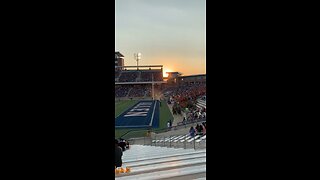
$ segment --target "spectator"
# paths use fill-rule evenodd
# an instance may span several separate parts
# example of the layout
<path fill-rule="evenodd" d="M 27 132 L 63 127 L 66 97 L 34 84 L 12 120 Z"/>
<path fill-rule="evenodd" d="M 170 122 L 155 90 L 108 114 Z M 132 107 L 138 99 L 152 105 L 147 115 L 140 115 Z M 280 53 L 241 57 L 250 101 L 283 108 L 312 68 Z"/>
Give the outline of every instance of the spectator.
<path fill-rule="evenodd" d="M 206 130 L 206 122 L 203 122 L 202 124 L 205 128 Z"/>
<path fill-rule="evenodd" d="M 121 167 L 122 165 L 122 157 L 123 153 L 121 147 L 119 147 L 118 139 L 117 141 L 115 138 L 115 167 Z"/>
<path fill-rule="evenodd" d="M 194 137 L 196 132 L 193 126 L 191 126 L 189 131 L 189 135 L 192 137 Z"/>
<path fill-rule="evenodd" d="M 202 133 L 202 129 L 203 131 L 202 125 L 201 127 L 198 123 L 196 127 L 197 133 L 197 134 L 201 135 Z"/>
<path fill-rule="evenodd" d="M 207 112 L 203 111 L 202 116 L 202 118 L 206 118 L 206 113 Z"/>
<path fill-rule="evenodd" d="M 199 133 L 199 124 L 197 124 L 195 128 Z"/>
<path fill-rule="evenodd" d="M 186 117 L 184 117 L 182 123 L 184 125 L 188 124 L 187 123 Z"/>
<path fill-rule="evenodd" d="M 119 145 L 122 149 L 122 151 L 125 151 L 126 149 L 126 141 L 124 139 L 120 138 L 120 142 L 118 143 Z"/>
<path fill-rule="evenodd" d="M 202 130 L 202 134 L 205 135 L 206 135 L 206 129 L 204 125 L 202 124 L 201 123 Z"/>

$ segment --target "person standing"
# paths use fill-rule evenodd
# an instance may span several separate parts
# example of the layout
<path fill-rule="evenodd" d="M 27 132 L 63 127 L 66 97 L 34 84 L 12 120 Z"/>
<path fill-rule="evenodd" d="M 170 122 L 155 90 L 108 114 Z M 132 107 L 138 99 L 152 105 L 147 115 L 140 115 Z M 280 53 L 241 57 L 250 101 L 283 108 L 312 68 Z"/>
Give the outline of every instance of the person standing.
<path fill-rule="evenodd" d="M 120 142 L 118 142 L 119 147 L 123 148 L 122 149 L 122 151 L 125 151 L 126 149 L 126 143 L 124 139 L 120 138 Z"/>
<path fill-rule="evenodd" d="M 189 135 L 192 137 L 194 137 L 196 132 L 196 131 L 193 126 L 191 126 L 189 131 Z"/>
<path fill-rule="evenodd" d="M 118 144 L 119 143 L 117 139 L 115 139 L 115 167 L 121 167 L 122 165 L 122 156 L 123 154 L 121 146 L 120 148 Z"/>

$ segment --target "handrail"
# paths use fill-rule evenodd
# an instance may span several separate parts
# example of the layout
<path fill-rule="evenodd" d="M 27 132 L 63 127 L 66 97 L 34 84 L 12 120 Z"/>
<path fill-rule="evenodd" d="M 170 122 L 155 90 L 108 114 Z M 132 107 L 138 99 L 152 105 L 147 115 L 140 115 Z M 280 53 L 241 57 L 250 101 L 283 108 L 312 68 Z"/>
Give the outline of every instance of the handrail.
<path fill-rule="evenodd" d="M 146 141 L 144 141 L 144 145 L 158 146 L 167 147 L 183 147 L 184 149 L 191 148 L 195 149 L 203 147 L 203 144 L 205 147 L 206 143 L 206 138 L 202 138 L 206 136 L 206 134 L 200 134 L 202 133 L 196 134 L 192 137 L 191 137 L 189 133 L 180 133 L 175 135 L 160 136 L 162 135 L 156 136 L 148 141 L 149 143 L 150 144 L 146 144 Z M 197 142 L 196 141 L 198 140 L 201 139 L 201 141 Z M 205 143 L 201 143 L 203 140 Z M 189 146 L 192 145 L 192 147 Z"/>
<path fill-rule="evenodd" d="M 150 131 L 150 133 L 152 132 L 157 133 L 166 132 L 170 130 L 166 127 L 167 128 L 154 129 L 151 127 L 148 128 L 150 129 L 144 129 L 134 130 L 130 130 L 125 133 L 119 137 L 121 138 L 125 137 L 127 134 L 135 132 Z M 195 121 L 189 121 L 184 124 L 173 126 L 169 128 L 175 130 L 176 130 L 184 128 L 189 125 L 194 123 L 205 122 L 206 120 L 206 118 L 202 118 L 204 119 L 200 119 Z M 143 137 L 145 137 L 144 135 Z"/>

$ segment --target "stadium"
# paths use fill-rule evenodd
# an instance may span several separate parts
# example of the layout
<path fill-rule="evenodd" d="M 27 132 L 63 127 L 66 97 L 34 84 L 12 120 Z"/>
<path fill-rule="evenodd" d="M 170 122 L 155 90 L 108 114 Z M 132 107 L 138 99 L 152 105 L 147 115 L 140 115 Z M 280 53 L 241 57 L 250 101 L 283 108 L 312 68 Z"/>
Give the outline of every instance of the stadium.
<path fill-rule="evenodd" d="M 116 179 L 205 179 L 206 175 L 206 74 L 201 74 L 186 76 L 182 76 L 180 72 L 169 72 L 167 77 L 163 77 L 163 65 L 143 65 L 129 66 L 124 66 L 124 55 L 119 52 L 115 52 L 115 138 L 121 141 L 125 141 L 129 144 L 127 148 L 123 147 L 122 166 L 115 169 Z M 156 174 L 159 178 L 153 178 Z"/>

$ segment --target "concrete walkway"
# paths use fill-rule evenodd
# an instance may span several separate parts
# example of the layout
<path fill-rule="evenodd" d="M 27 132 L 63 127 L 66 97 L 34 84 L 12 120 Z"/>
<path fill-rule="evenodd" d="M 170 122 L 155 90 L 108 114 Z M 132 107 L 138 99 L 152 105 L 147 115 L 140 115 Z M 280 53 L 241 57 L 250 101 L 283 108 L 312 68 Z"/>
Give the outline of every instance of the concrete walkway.
<path fill-rule="evenodd" d="M 172 125 L 172 126 L 176 126 L 178 123 L 183 121 L 183 116 L 181 115 L 175 114 L 174 115 L 172 110 L 173 104 L 169 104 L 167 103 L 168 106 L 170 111 L 174 118 Z"/>

